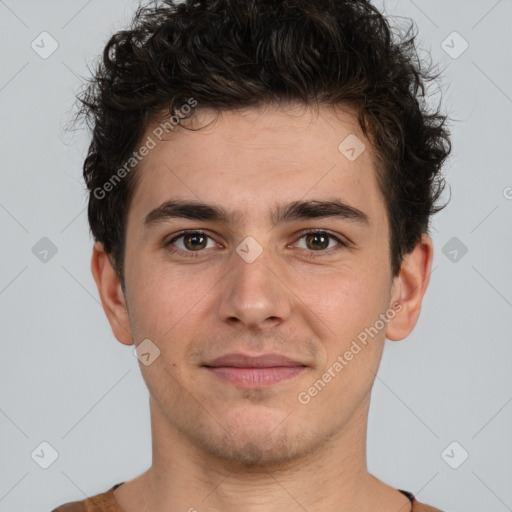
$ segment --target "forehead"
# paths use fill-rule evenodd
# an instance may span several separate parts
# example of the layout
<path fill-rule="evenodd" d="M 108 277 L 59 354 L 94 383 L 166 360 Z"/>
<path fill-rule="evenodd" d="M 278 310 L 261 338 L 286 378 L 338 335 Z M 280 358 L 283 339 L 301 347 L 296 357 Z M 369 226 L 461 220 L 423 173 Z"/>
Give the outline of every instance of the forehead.
<path fill-rule="evenodd" d="M 191 130 L 176 128 L 160 142 L 154 135 L 157 124 L 150 126 L 143 137 L 154 139 L 155 145 L 139 164 L 137 184 L 129 214 L 140 224 L 147 212 L 172 198 L 226 206 L 225 210 L 233 213 L 233 220 L 242 223 L 280 205 L 307 199 L 335 198 L 366 212 L 369 218 L 383 208 L 383 200 L 377 186 L 373 154 L 370 144 L 361 132 L 355 115 L 349 109 L 337 110 L 321 106 L 317 109 L 291 105 L 284 108 L 269 106 L 217 113 L 208 109 L 198 109 L 193 118 L 184 122 Z"/>

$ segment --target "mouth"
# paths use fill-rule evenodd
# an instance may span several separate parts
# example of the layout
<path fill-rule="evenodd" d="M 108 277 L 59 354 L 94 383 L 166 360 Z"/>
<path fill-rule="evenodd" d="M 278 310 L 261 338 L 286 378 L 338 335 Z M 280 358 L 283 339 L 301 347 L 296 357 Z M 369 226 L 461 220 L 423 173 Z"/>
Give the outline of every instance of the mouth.
<path fill-rule="evenodd" d="M 307 365 L 284 356 L 277 354 L 268 354 L 254 357 L 242 354 L 227 354 L 208 363 L 203 366 L 216 377 L 241 387 L 250 388 L 256 388 L 267 387 L 292 378 L 306 370 Z"/>

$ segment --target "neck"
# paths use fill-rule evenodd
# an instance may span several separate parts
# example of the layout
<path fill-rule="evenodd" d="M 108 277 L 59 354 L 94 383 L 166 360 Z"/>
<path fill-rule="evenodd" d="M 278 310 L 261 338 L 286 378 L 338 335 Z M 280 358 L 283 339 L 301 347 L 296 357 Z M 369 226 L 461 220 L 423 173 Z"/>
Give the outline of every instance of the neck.
<path fill-rule="evenodd" d="M 328 439 L 313 453 L 304 454 L 299 458 L 268 466 L 253 465 L 249 466 L 216 457 L 199 448 L 171 425 L 157 404 L 151 399 L 150 403 L 153 447 L 153 464 L 142 476 L 116 490 L 116 499 L 125 512 L 168 510 L 227 512 L 276 512 L 284 509 L 290 512 L 337 512 L 385 510 L 386 503 L 395 510 L 407 511 L 411 508 L 407 498 L 368 473 L 366 465 L 366 430 L 369 401 L 365 403 L 342 430 Z"/>

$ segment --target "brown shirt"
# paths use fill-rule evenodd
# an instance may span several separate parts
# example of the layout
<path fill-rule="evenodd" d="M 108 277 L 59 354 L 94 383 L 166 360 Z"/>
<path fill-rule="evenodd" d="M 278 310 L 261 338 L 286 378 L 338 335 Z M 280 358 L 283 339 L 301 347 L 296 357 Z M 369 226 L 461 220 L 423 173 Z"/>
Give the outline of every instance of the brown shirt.
<path fill-rule="evenodd" d="M 125 482 L 114 485 L 109 491 L 88 498 L 84 500 L 65 504 L 58 507 L 51 512 L 124 512 L 116 502 L 113 491 Z M 418 502 L 410 492 L 399 490 L 409 498 L 412 504 L 412 512 L 443 512 L 438 509 Z"/>

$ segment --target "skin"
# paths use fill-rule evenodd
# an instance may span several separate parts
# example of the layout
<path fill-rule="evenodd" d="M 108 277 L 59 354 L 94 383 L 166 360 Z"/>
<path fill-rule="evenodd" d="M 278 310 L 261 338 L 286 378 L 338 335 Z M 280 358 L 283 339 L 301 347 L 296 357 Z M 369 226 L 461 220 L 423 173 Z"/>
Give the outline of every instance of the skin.
<path fill-rule="evenodd" d="M 128 214 L 125 260 L 125 295 L 109 258 L 99 242 L 94 245 L 91 268 L 113 333 L 126 346 L 149 339 L 162 351 L 150 366 L 139 365 L 150 393 L 153 454 L 153 465 L 144 473 L 115 490 L 116 501 L 125 512 L 171 510 L 271 512 L 278 511 L 338 512 L 359 511 L 407 512 L 412 507 L 406 497 L 366 471 L 366 434 L 370 393 L 382 355 L 385 338 L 395 341 L 405 338 L 415 326 L 429 279 L 433 254 L 432 240 L 426 235 L 404 259 L 399 276 L 392 278 L 385 202 L 378 187 L 370 141 L 361 134 L 353 113 L 322 106 L 315 110 L 293 105 L 224 112 L 216 118 L 210 110 L 197 110 L 193 123 L 204 128 L 195 132 L 179 129 L 149 152 L 139 166 L 140 178 Z M 231 351 L 257 355 L 276 351 L 308 366 L 297 376 L 265 388 L 243 389 L 214 375 L 201 365 Z M 351 219 L 328 217 L 273 224 L 269 215 L 274 206 L 301 200 L 330 200 L 334 198 L 360 210 L 370 219 L 368 225 Z M 145 216 L 168 199 L 194 200 L 222 206 L 232 214 L 227 223 L 171 218 L 148 229 L 143 226 Z M 305 406 L 297 400 L 298 393 L 309 389 L 365 329 L 398 302 L 402 310 Z M 355 161 L 349 161 L 337 147 L 352 132 L 367 148 Z M 235 250 L 250 235 L 264 251 L 249 264 Z M 207 242 L 180 239 L 166 246 L 173 236 L 186 229 L 200 229 L 210 237 Z M 315 237 L 304 236 L 304 229 L 326 230 L 349 244 L 345 247 L 329 237 L 319 249 Z M 199 257 L 185 257 L 186 249 Z"/>

